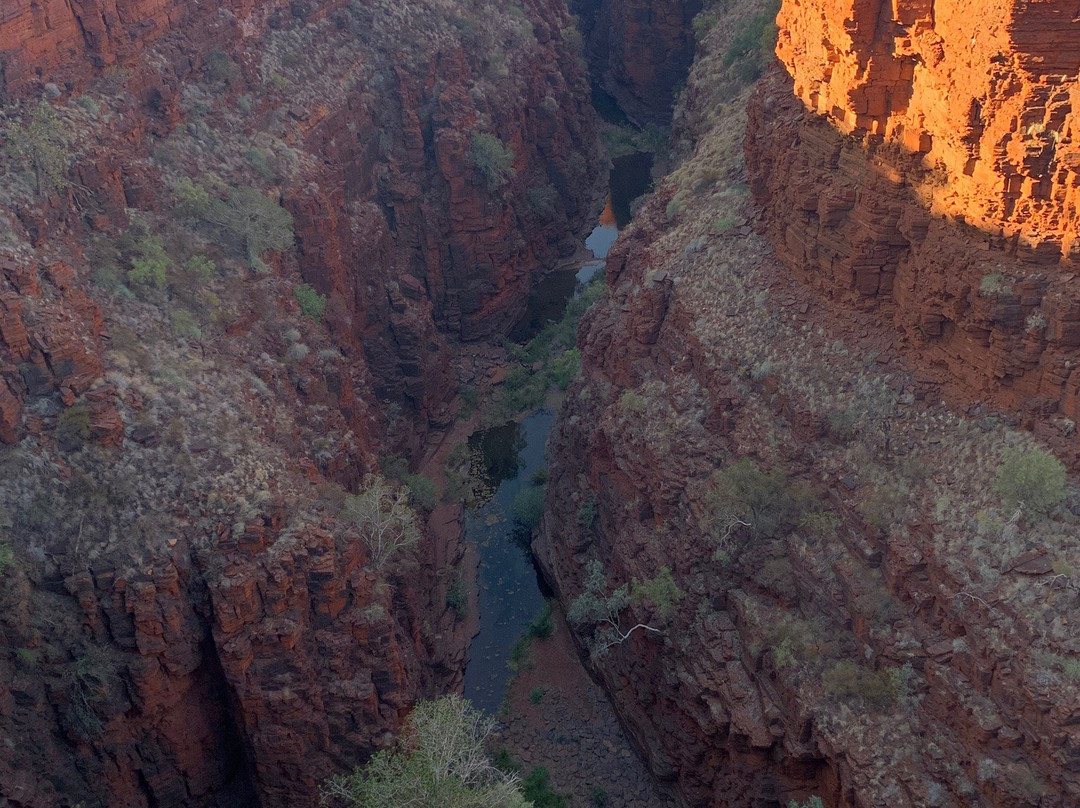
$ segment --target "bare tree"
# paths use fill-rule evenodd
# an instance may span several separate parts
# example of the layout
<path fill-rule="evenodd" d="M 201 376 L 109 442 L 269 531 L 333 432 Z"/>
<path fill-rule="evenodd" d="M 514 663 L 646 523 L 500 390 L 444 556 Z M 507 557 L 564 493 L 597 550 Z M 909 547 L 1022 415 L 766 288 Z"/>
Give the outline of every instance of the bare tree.
<path fill-rule="evenodd" d="M 408 505 L 409 495 L 405 489 L 392 486 L 386 479 L 378 475 L 368 475 L 364 481 L 364 490 L 357 495 L 346 497 L 341 514 L 343 519 L 356 525 L 361 537 L 370 550 L 374 568 L 381 569 L 397 552 L 416 545 L 421 537 L 414 510 Z"/>
<path fill-rule="evenodd" d="M 591 654 L 597 658 L 602 657 L 612 647 L 628 640 L 635 631 L 642 630 L 663 634 L 661 630 L 640 622 L 625 631 L 620 626 L 620 615 L 629 603 L 631 598 L 629 586 L 624 584 L 605 596 L 607 582 L 601 562 L 594 559 L 586 566 L 587 576 L 584 591 L 572 602 L 566 618 L 574 624 L 593 624 L 595 628 L 590 646 Z"/>
<path fill-rule="evenodd" d="M 452 695 L 437 700 L 418 703 L 409 718 L 395 748 L 378 753 L 366 765 L 350 774 L 332 778 L 323 789 L 324 802 L 332 800 L 361 808 L 527 808 L 517 775 L 496 769 L 486 752 L 485 743 L 494 726 L 494 720 L 474 709 L 459 696 Z"/>

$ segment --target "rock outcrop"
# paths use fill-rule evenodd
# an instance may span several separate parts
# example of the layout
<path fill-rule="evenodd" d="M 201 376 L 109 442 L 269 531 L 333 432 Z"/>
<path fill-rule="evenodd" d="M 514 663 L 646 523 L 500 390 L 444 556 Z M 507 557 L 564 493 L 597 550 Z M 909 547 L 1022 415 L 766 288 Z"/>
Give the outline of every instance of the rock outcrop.
<path fill-rule="evenodd" d="M 1080 33 L 1074 21 L 1080 9 L 1075 3 L 1000 3 L 974 8 L 968 3 L 788 3 L 778 19 L 782 32 L 776 49 L 787 75 L 777 72 L 755 100 L 747 140 L 748 165 L 755 194 L 767 213 L 766 228 L 793 272 L 825 293 L 893 322 L 924 366 L 944 368 L 959 391 L 1025 413 L 1033 425 L 1052 413 L 1076 422 L 1080 379 L 1073 367 L 1080 342 L 1080 315 L 1075 294 L 1080 156 L 1076 142 L 1077 71 L 1080 67 Z"/>
<path fill-rule="evenodd" d="M 631 119 L 640 125 L 670 123 L 676 91 L 685 81 L 694 53 L 693 18 L 703 9 L 700 0 L 575 0 L 571 6 L 580 19 L 588 57 L 598 84 L 613 96 Z"/>
<path fill-rule="evenodd" d="M 1077 500 L 1069 494 L 1049 516 L 1014 506 L 1002 493 L 1006 457 L 1046 451 L 1022 426 L 1051 439 L 1069 461 L 1076 447 L 1066 378 L 1074 365 L 1068 238 L 1072 179 L 1062 165 L 1041 176 L 1056 191 L 1008 210 L 990 200 L 979 210 L 999 217 L 994 231 L 959 222 L 961 194 L 975 192 L 902 148 L 900 126 L 886 133 L 889 109 L 868 108 L 841 78 L 849 62 L 859 83 L 887 65 L 889 56 L 848 54 L 842 43 L 893 35 L 892 10 L 917 18 L 904 4 L 785 4 L 780 52 L 794 57 L 840 49 L 809 65 L 795 86 L 830 100 L 825 112 L 850 122 L 847 131 L 807 108 L 781 73 L 765 78 L 751 107 L 746 163 L 757 209 L 747 194 L 741 157 L 748 92 L 735 97 L 723 63 L 730 39 L 761 7 L 732 2 L 698 53 L 677 119 L 687 160 L 660 185 L 607 259 L 608 295 L 581 325 L 582 380 L 570 389 L 552 439 L 544 526 L 534 549 L 563 600 L 610 595 L 621 638 L 590 619 L 578 624 L 578 636 L 655 775 L 675 782 L 688 805 L 772 808 L 818 794 L 828 806 L 1070 806 L 1080 798 L 1075 622 Z M 1016 19 L 1043 19 L 1069 4 L 1019 4 Z M 929 300 L 941 319 L 925 318 L 921 336 L 906 325 Z M 1044 248 L 1025 227 L 1037 221 L 1041 233 L 1061 227 Z M 989 25 L 1014 19 L 1000 8 L 985 15 Z M 958 208 L 934 208 L 932 187 Z M 587 571 L 594 560 L 602 565 L 603 587 Z M 934 18 L 941 27 L 948 9 L 936 2 Z"/>
<path fill-rule="evenodd" d="M 578 232 L 593 215 L 599 149 L 581 60 L 570 45 L 571 18 L 560 1 L 538 0 L 510 8 L 484 3 L 88 2 L 12 3 L 0 11 L 0 95 L 5 104 L 0 192 L 0 556 L 0 744 L 0 800 L 16 805 L 316 805 L 320 781 L 385 747 L 415 699 L 460 686 L 466 630 L 445 601 L 462 559 L 459 510 L 442 504 L 420 515 L 423 540 L 389 564 L 375 564 L 344 506 L 382 459 L 396 453 L 418 459 L 456 416 L 454 348 L 464 341 L 497 338 L 523 313 L 531 286 L 577 245 Z M 63 149 L 47 182 L 15 144 L 37 109 L 46 109 L 34 138 Z M 290 213 L 296 247 L 274 251 L 253 246 L 283 220 Z M 477 134 L 495 161 L 486 172 Z M 220 215 L 245 204 L 247 220 Z"/>

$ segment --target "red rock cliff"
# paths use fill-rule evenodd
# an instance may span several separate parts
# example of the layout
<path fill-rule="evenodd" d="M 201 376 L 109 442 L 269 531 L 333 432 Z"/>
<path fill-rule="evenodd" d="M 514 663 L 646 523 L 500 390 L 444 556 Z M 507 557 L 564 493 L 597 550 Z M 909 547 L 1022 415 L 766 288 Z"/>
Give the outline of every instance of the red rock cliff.
<path fill-rule="evenodd" d="M 570 5 L 582 20 L 582 30 L 586 38 L 586 50 L 599 84 L 617 100 L 621 108 L 638 124 L 666 124 L 670 122 L 676 90 L 684 83 L 693 57 L 694 40 L 691 24 L 694 17 L 703 7 L 699 0 L 578 0 Z"/>
<path fill-rule="evenodd" d="M 542 0 L 511 10 L 489 5 L 273 2 L 5 4 L 0 19 L 5 123 L 18 128 L 44 93 L 75 157 L 59 184 L 42 189 L 27 165 L 4 149 L 0 228 L 0 541 L 15 556 L 1 577 L 0 737 L 11 754 L 0 756 L 0 794 L 13 805 L 315 805 L 319 781 L 385 747 L 414 699 L 459 685 L 464 653 L 463 628 L 445 602 L 461 560 L 458 509 L 441 505 L 423 519 L 424 537 L 415 551 L 378 570 L 341 506 L 381 458 L 398 451 L 415 458 L 455 416 L 454 345 L 505 332 L 524 308 L 530 286 L 573 246 L 591 211 L 598 146 L 578 57 L 567 44 L 569 17 L 561 3 Z M 226 201 L 232 189 L 246 186 L 292 214 L 296 247 L 247 258 L 234 237 L 184 208 L 182 187 Z M 485 179 L 471 152 L 473 132 L 494 136 L 512 162 L 498 184 Z M 140 282 L 132 272 L 145 256 L 156 256 L 163 278 Z"/>
<path fill-rule="evenodd" d="M 654 773 L 677 784 L 688 806 L 773 808 L 816 795 L 833 806 L 1071 806 L 1080 798 L 1080 744 L 1072 728 L 1080 712 L 1080 690 L 1073 675 L 1077 500 L 1066 495 L 1051 514 L 1032 513 L 1005 500 L 999 483 L 1006 456 L 1040 447 L 1021 424 L 1055 441 L 1068 461 L 1075 428 L 1066 380 L 1075 364 L 1072 271 L 1058 241 L 1042 248 L 1000 219 L 992 234 L 927 206 L 937 192 L 958 201 L 945 167 L 930 169 L 900 144 L 901 132 L 841 131 L 794 96 L 791 79 L 775 74 L 756 90 L 742 165 L 748 92 L 733 100 L 722 60 L 731 37 L 759 6 L 732 2 L 699 51 L 682 103 L 684 163 L 664 180 L 608 257 L 608 292 L 579 329 L 583 378 L 570 390 L 552 439 L 544 526 L 535 547 L 546 572 L 567 602 L 589 592 L 588 564 L 601 563 L 605 597 L 625 586 L 616 621 L 627 637 L 604 648 L 604 625 L 584 619 L 576 631 Z M 808 32 L 797 47 L 826 56 L 804 69 L 824 82 L 861 58 L 836 43 L 894 34 L 890 7 L 874 3 L 839 9 L 786 4 L 786 26 Z M 843 119 L 849 91 L 817 85 Z M 1054 221 L 1045 200 L 1029 204 L 1032 220 Z M 1029 22 L 1068 4 L 1029 4 Z M 852 85 L 856 88 L 881 59 L 868 54 Z M 1061 236 L 1070 192 L 1058 185 Z M 1017 405 L 1020 415 L 990 409 L 986 401 Z M 781 31 L 781 53 L 792 53 L 794 34 Z M 1043 179 L 1059 183 L 1070 176 L 1058 166 Z M 763 217 L 767 239 L 751 226 Z"/>
<path fill-rule="evenodd" d="M 960 391 L 1000 403 L 1035 419 L 1056 412 L 1074 422 L 1080 415 L 1073 364 L 1080 337 L 1075 289 L 1079 153 L 1076 143 L 1077 71 L 1080 65 L 1079 5 L 1065 2 L 1002 2 L 974 8 L 968 3 L 787 3 L 781 11 L 778 53 L 788 76 L 776 75 L 756 99 L 746 146 L 754 191 L 767 212 L 769 232 L 792 270 L 825 292 L 880 313 L 895 324 L 925 367 L 946 368 Z"/>

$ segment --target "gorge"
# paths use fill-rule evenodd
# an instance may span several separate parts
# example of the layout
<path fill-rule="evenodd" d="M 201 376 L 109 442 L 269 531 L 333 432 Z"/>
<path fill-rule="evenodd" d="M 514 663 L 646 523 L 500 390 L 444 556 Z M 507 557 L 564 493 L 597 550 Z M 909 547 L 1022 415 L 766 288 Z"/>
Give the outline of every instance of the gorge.
<path fill-rule="evenodd" d="M 657 160 L 655 186 L 604 260 L 605 287 L 576 334 L 581 368 L 568 382 L 546 451 L 546 497 L 532 546 L 540 571 L 570 620 L 574 645 L 648 769 L 683 805 L 770 808 L 819 797 L 825 806 L 1071 806 L 1080 802 L 1080 650 L 1076 640 L 1080 306 L 1076 277 L 1080 0 L 952 0 L 574 0 L 290 0 L 11 0 L 0 19 L 0 806 L 316 806 L 323 781 L 389 747 L 416 700 L 466 688 L 475 559 L 464 534 L 466 499 L 448 456 L 505 398 L 514 352 L 507 342 L 554 268 L 576 262 L 599 209 L 616 125 L 599 120 L 589 101 L 606 93 L 644 133 L 671 124 L 670 152 Z M 586 595 L 610 604 L 620 631 L 644 624 L 612 644 L 578 605 Z M 419 530 L 380 550 L 371 523 L 415 512 Z M 1038 462 L 1034 482 L 1017 483 L 1016 464 Z"/>

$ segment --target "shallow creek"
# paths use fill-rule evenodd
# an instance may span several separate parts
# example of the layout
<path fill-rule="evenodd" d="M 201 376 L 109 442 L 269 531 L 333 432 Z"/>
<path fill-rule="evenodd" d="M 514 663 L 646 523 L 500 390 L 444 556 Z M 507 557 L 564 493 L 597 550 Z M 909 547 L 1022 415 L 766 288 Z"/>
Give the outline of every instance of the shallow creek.
<path fill-rule="evenodd" d="M 478 633 L 472 641 L 464 686 L 465 696 L 485 712 L 501 714 L 503 725 L 494 743 L 507 749 L 528 768 L 542 765 L 549 769 L 553 790 L 570 795 L 572 806 L 599 804 L 629 808 L 651 808 L 670 805 L 668 797 L 658 792 L 641 761 L 634 754 L 604 694 L 583 669 L 560 613 L 554 614 L 554 636 L 533 642 L 516 674 L 508 665 L 514 648 L 543 607 L 548 591 L 535 568 L 529 546 L 530 532 L 511 515 L 516 497 L 531 486 L 546 465 L 545 446 L 556 413 L 542 408 L 523 419 L 474 433 L 469 441 L 474 459 L 474 472 L 493 494 L 482 506 L 466 514 L 466 538 L 476 546 L 479 562 L 477 583 Z M 652 155 L 639 154 L 615 161 L 610 182 L 612 196 L 598 225 L 585 242 L 592 257 L 547 278 L 532 296 L 527 314 L 510 338 L 524 344 L 548 322 L 559 318 L 567 304 L 604 266 L 604 261 L 622 226 L 629 221 L 631 200 L 648 189 Z"/>

